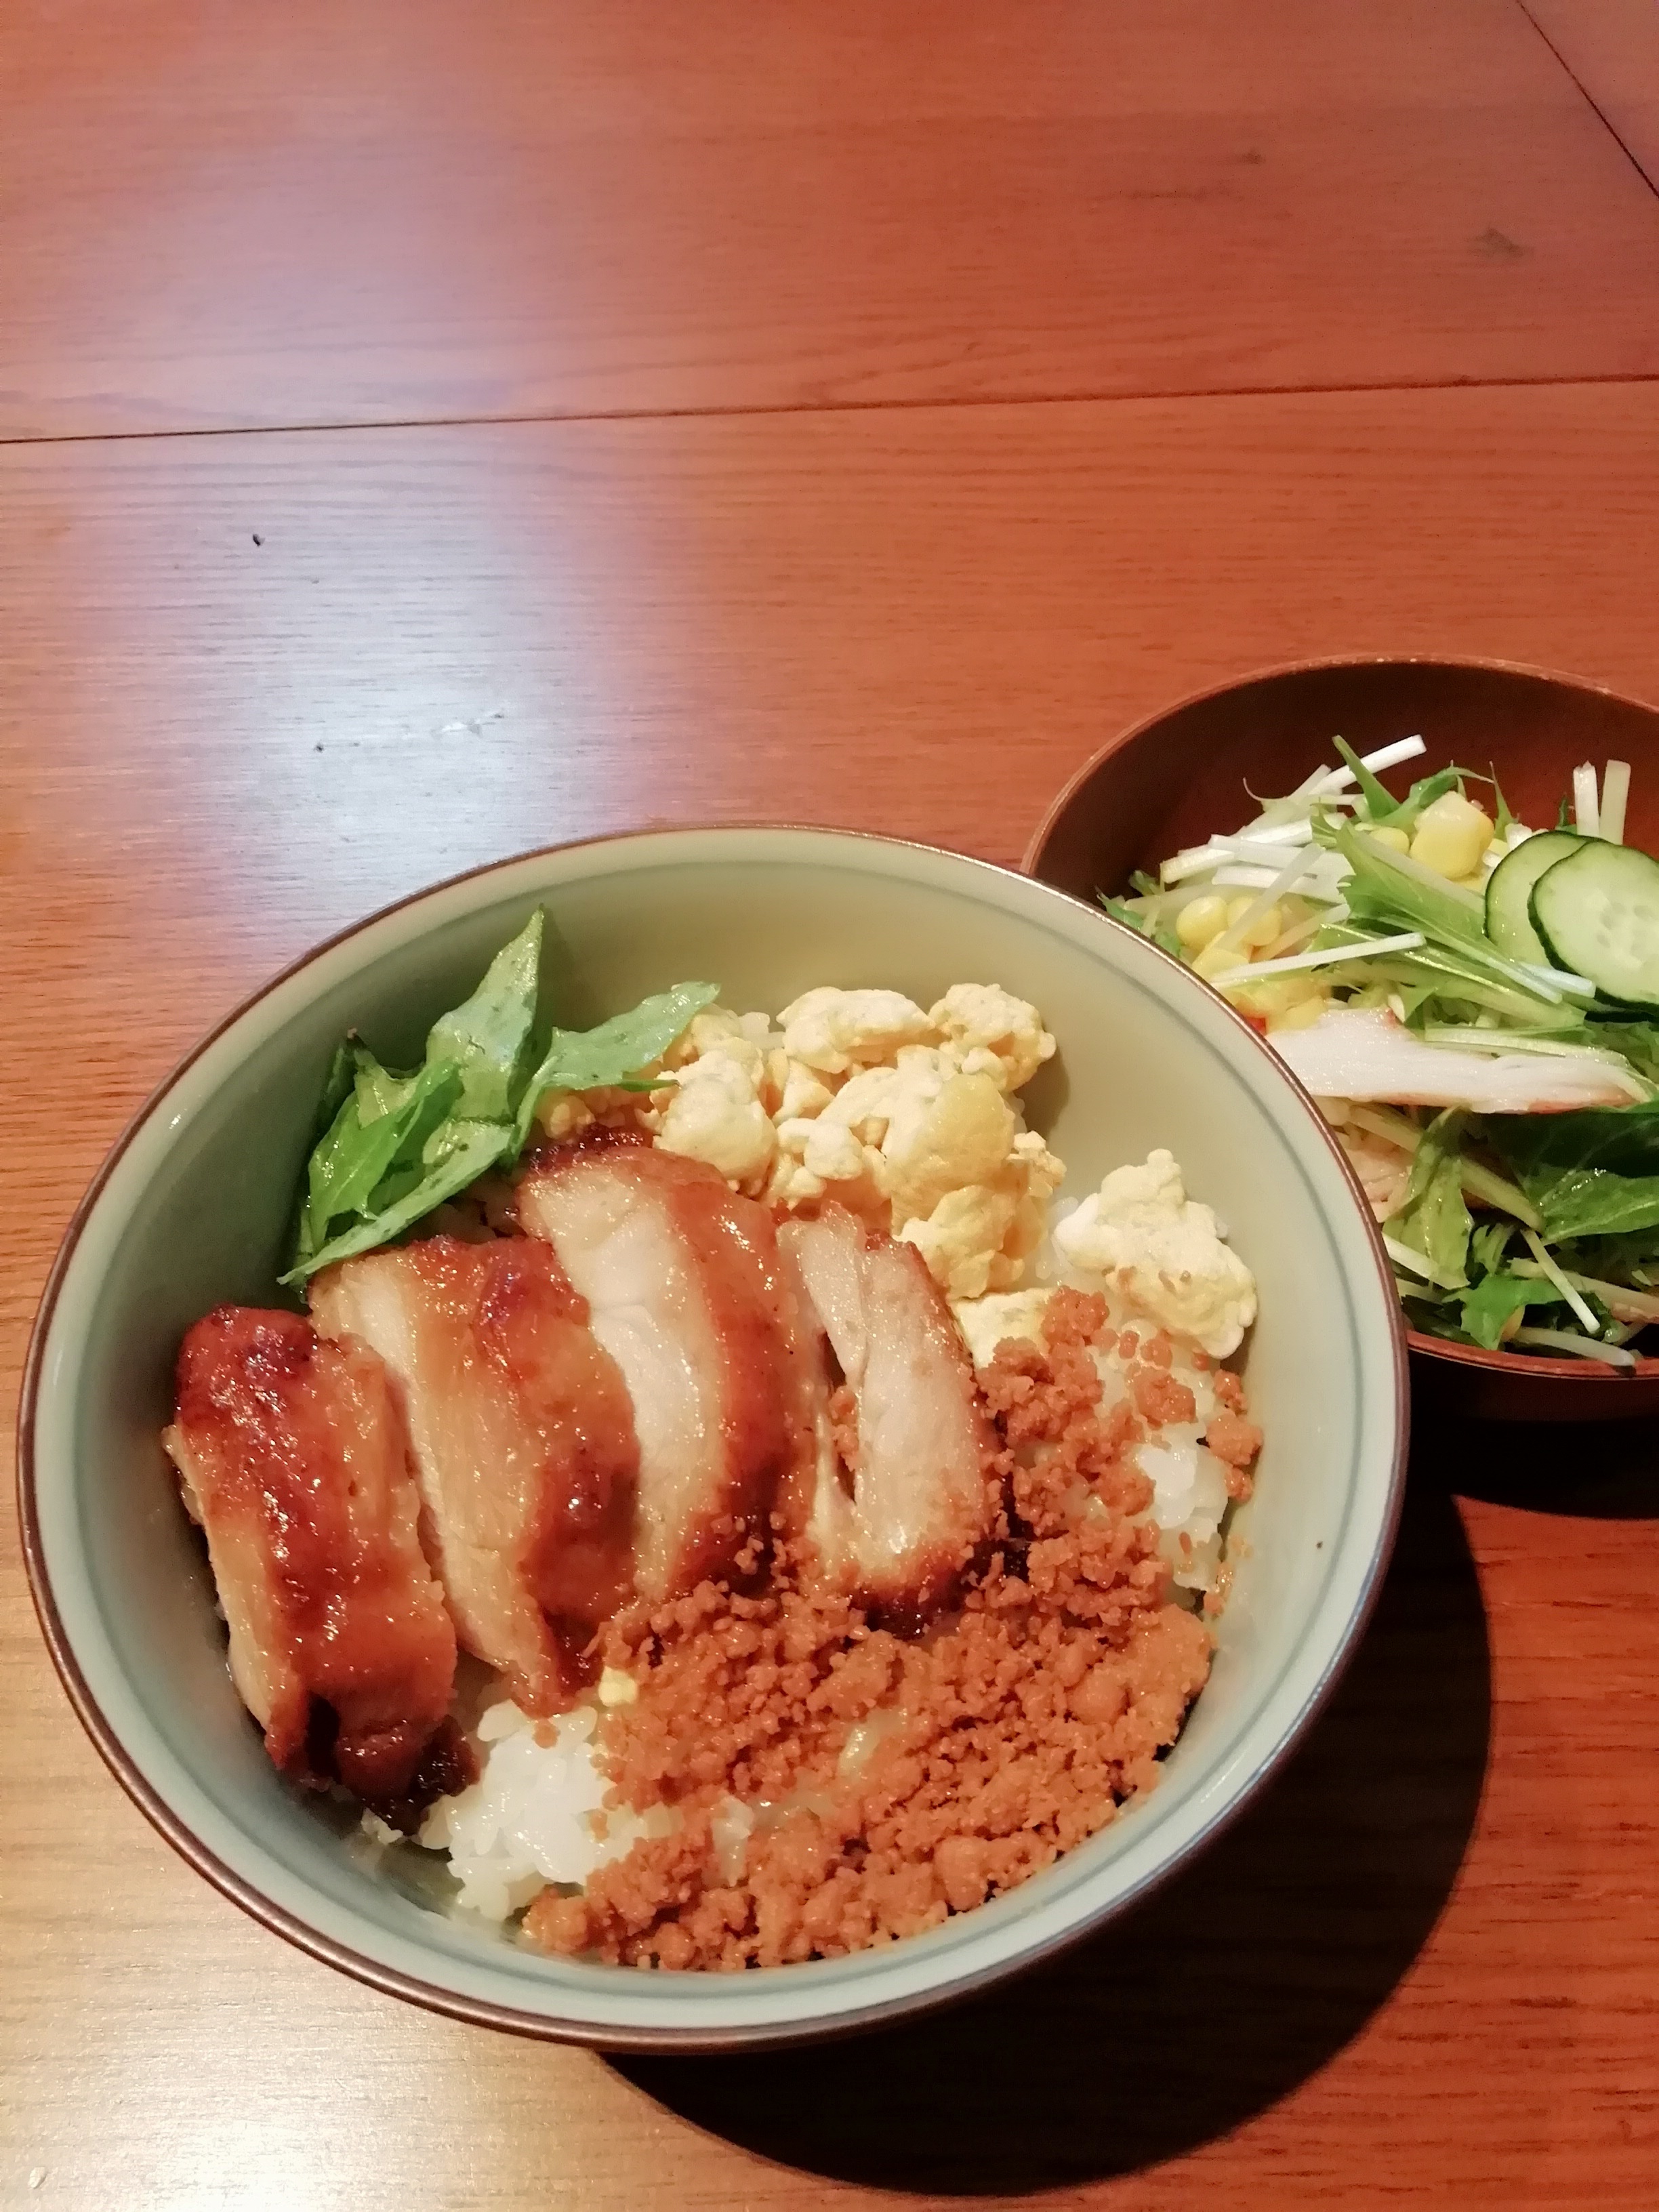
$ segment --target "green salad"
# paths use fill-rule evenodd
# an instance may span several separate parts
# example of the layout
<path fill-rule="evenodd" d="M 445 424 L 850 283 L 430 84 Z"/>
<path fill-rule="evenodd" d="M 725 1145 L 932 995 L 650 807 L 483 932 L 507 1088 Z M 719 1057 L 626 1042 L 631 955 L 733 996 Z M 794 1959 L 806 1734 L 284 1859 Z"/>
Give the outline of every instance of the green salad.
<path fill-rule="evenodd" d="M 1380 1222 L 1407 1315 L 1416 1329 L 1464 1344 L 1633 1366 L 1641 1331 L 1659 1323 L 1659 860 L 1624 842 L 1629 764 L 1579 765 L 1553 827 L 1531 828 L 1515 818 L 1494 776 L 1448 765 L 1395 795 L 1382 776 L 1426 750 L 1414 736 L 1362 757 L 1337 738 L 1338 762 L 1258 808 L 1243 827 L 1174 854 L 1103 906 L 1201 974 L 1255 1024 L 1322 1105 Z"/>

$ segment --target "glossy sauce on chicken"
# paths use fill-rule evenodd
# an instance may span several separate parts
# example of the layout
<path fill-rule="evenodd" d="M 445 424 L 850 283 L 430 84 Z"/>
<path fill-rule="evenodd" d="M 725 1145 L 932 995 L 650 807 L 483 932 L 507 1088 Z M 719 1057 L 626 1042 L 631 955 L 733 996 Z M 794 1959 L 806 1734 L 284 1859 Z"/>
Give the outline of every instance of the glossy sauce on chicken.
<path fill-rule="evenodd" d="M 311 1292 L 313 1318 L 326 1336 L 368 1347 L 386 1363 L 407 1417 L 425 1507 L 428 1537 L 465 1649 L 508 1675 L 526 1710 L 552 1713 L 566 1703 L 586 1676 L 581 1656 L 596 1626 L 633 1595 L 635 1514 L 640 1450 L 623 1372 L 593 1334 L 587 1308 L 547 1245 L 526 1237 L 471 1243 L 440 1236 L 343 1262 L 319 1276 Z"/>
<path fill-rule="evenodd" d="M 641 1598 L 657 1603 L 731 1567 L 768 1528 L 775 1497 L 806 1449 L 790 1292 L 781 1273 L 774 1221 L 763 1206 L 733 1193 L 712 1167 L 605 1132 L 544 1152 L 518 1187 L 518 1214 L 525 1227 L 556 1250 L 560 1266 L 588 1304 L 594 1334 L 620 1369 L 630 1396 L 640 1452 L 639 1510 L 635 1533 L 635 1585 Z"/>
<path fill-rule="evenodd" d="M 996 1445 L 960 1334 L 941 1292 L 913 1246 L 866 1230 L 846 1208 L 830 1204 L 816 1220 L 791 1222 L 779 1234 L 786 1265 L 795 1279 L 804 1355 L 811 1377 L 815 1450 L 809 1479 L 790 1486 L 782 1500 L 784 1525 L 810 1543 L 823 1579 L 895 1623 L 921 1621 L 945 1603 L 991 1522 L 997 1498 L 987 1472 Z"/>
<path fill-rule="evenodd" d="M 994 1444 L 949 1306 L 917 1252 L 834 1206 L 779 1229 L 766 1206 L 733 1192 L 715 1169 L 627 1135 L 599 1132 L 543 1151 L 517 1186 L 518 1234 L 471 1241 L 441 1234 L 337 1263 L 312 1282 L 312 1323 L 283 1313 L 214 1315 L 191 1332 L 181 1357 L 179 1420 L 167 1438 L 209 1540 L 232 1633 L 232 1671 L 283 1765 L 316 1763 L 311 1701 L 334 1694 L 281 1605 L 338 1609 L 338 1592 L 369 1587 L 359 1498 L 384 1496 L 405 1587 L 379 1600 L 390 1640 L 438 1621 L 447 1656 L 402 1750 L 375 1752 L 345 1707 L 325 1771 L 382 1800 L 405 1795 L 447 1696 L 456 1643 L 502 1674 L 526 1713 L 551 1717 L 572 1705 L 596 1672 L 597 1631 L 629 1608 L 684 1597 L 713 1577 L 759 1578 L 775 1536 L 787 1540 L 805 1574 L 898 1626 L 918 1626 L 949 1601 L 995 1510 L 986 1468 Z"/>
<path fill-rule="evenodd" d="M 380 1361 L 353 1346 L 325 1343 L 298 1315 L 224 1306 L 189 1330 L 177 1361 L 177 1418 L 162 1439 L 179 1469 L 187 1505 L 204 1528 L 230 1637 L 231 1672 L 279 1767 L 314 1782 L 337 1779 L 366 1800 L 396 1798 L 407 1791 L 451 1705 L 456 1656 L 455 1632 L 418 1540 L 419 1504 L 403 1420 Z"/>

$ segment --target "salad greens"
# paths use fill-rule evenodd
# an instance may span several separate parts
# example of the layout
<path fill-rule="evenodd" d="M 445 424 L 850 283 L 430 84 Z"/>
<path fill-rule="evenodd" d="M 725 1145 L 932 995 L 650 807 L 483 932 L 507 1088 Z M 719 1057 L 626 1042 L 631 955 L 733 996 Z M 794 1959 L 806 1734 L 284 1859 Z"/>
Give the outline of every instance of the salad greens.
<path fill-rule="evenodd" d="M 1599 1088 L 1629 1103 L 1482 1115 L 1480 1084 L 1453 1081 L 1426 1094 L 1464 1103 L 1427 1109 L 1376 1083 L 1356 1101 L 1329 1100 L 1327 1109 L 1374 1202 L 1410 1322 L 1421 1331 L 1483 1347 L 1571 1352 L 1617 1367 L 1634 1364 L 1628 1341 L 1659 1321 L 1659 862 L 1622 842 L 1630 773 L 1626 763 L 1577 767 L 1556 824 L 1541 833 L 1516 819 L 1494 776 L 1450 765 L 1419 778 L 1401 799 L 1382 781 L 1387 770 L 1425 751 L 1416 737 L 1362 757 L 1339 737 L 1340 765 L 1315 771 L 1292 793 L 1261 802 L 1246 826 L 1177 853 L 1102 906 L 1203 974 L 1268 1036 L 1350 1009 L 1391 1016 L 1388 1035 L 1511 1064 L 1577 1062 L 1592 1098 Z"/>
<path fill-rule="evenodd" d="M 544 915 L 539 908 L 495 957 L 474 994 L 433 1024 L 421 1067 L 401 1073 L 386 1069 L 355 1035 L 337 1048 L 325 1084 L 315 1143 L 308 1162 L 286 1285 L 298 1285 L 327 1265 L 387 1244 L 487 1173 L 512 1166 L 528 1137 L 538 1108 L 550 1092 L 606 1087 L 650 1090 L 644 1075 L 718 994 L 715 985 L 685 981 L 585 1032 L 551 1028 L 538 1048 L 538 1006 Z"/>

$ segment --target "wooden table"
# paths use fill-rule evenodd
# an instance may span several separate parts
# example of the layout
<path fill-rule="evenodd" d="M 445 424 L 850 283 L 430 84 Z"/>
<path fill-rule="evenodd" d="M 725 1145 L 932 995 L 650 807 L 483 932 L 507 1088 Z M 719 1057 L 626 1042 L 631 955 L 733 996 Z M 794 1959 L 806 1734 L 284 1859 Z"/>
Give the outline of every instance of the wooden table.
<path fill-rule="evenodd" d="M 1645 0 L 1212 0 L 674 6 L 672 0 L 15 0 L 0 20 L 0 921 L 13 1258 L 0 1288 L 9 1378 L 62 1224 L 121 1122 L 196 1034 L 306 943 L 429 878 L 530 844 L 637 823 L 784 816 L 920 835 L 1012 862 L 1059 780 L 1128 719 L 1203 683 L 1304 653 L 1434 650 L 1516 657 L 1659 697 L 1659 40 Z M 1381 1613 L 1334 1707 L 1270 1800 L 1156 1903 L 1057 1966 L 948 2018 L 803 2057 L 617 2063 L 441 2023 L 342 1981 L 246 1922 L 173 1858 L 105 1775 L 72 1720 L 37 1638 L 9 1530 L 0 1553 L 7 1744 L 0 1771 L 0 2204 L 95 2212 L 851 2206 L 971 2198 L 1083 2207 L 1651 2206 L 1659 2197 L 1659 1494 L 1647 1435 L 1425 1433 Z"/>

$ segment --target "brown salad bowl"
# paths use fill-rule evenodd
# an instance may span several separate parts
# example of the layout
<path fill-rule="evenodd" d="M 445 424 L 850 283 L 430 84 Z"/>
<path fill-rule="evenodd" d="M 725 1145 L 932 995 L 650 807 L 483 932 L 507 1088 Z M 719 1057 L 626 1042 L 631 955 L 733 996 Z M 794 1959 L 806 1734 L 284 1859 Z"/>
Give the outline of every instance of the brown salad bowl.
<path fill-rule="evenodd" d="M 1336 734 L 1362 754 L 1417 733 L 1427 747 L 1413 775 L 1452 763 L 1496 776 L 1516 818 L 1534 826 L 1551 826 L 1577 763 L 1622 758 L 1632 766 L 1625 842 L 1659 852 L 1659 710 L 1582 681 L 1513 665 L 1470 660 L 1375 658 L 1318 661 L 1264 672 L 1191 697 L 1131 727 L 1082 766 L 1051 805 L 1024 854 L 1026 872 L 1086 902 L 1123 893 L 1134 870 L 1156 871 L 1164 858 L 1245 822 L 1256 799 L 1291 791 L 1319 766 L 1334 764 Z M 1528 1420 L 1612 1419 L 1659 1413 L 1659 1357 L 1615 1370 L 1586 1359 L 1484 1349 L 1411 1331 L 1408 1338 L 1419 1400 L 1468 1416 Z"/>

